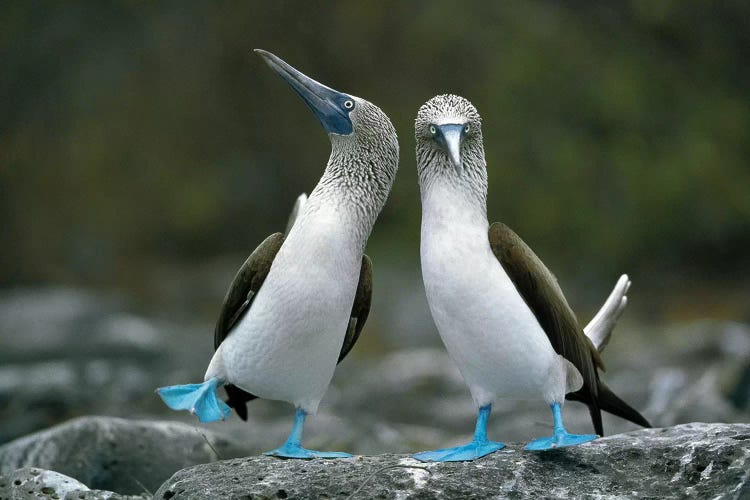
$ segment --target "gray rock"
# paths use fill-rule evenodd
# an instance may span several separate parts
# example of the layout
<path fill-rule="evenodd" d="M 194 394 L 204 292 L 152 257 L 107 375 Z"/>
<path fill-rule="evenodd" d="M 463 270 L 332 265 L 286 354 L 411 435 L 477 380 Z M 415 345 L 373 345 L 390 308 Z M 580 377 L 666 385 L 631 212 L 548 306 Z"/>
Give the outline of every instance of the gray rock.
<path fill-rule="evenodd" d="M 636 497 L 669 498 L 718 498 L 737 499 L 750 497 L 750 424 L 702 424 L 697 423 L 662 429 L 649 429 L 603 438 L 581 446 L 545 452 L 525 452 L 517 444 L 475 462 L 424 464 L 403 455 L 362 456 L 339 460 L 288 461 L 267 457 L 249 457 L 196 466 L 178 472 L 162 485 L 155 495 L 155 499 L 274 498 L 401 498 L 428 499 L 455 498 L 628 498 Z"/>
<path fill-rule="evenodd" d="M 247 450 L 238 447 L 225 436 L 203 429 L 199 432 L 195 426 L 170 422 L 134 421 L 115 418 L 95 417 L 84 417 L 68 422 L 38 433 L 18 439 L 0 447 L 0 474 L 9 475 L 19 468 L 32 467 L 53 470 L 74 478 L 93 488 L 112 491 L 122 494 L 141 494 L 154 491 L 167 478 L 175 472 L 188 466 L 214 461 L 218 456 L 225 458 L 248 455 Z"/>
<path fill-rule="evenodd" d="M 68 476 L 52 471 L 30 467 L 17 469 L 7 477 L 0 475 L 0 500 L 19 500 L 31 498 L 42 498 L 72 500 L 144 500 L 152 496 L 124 496 L 110 491 L 98 490 L 92 490 L 82 483 Z"/>
<path fill-rule="evenodd" d="M 68 476 L 52 471 L 29 467 L 16 470 L 7 477 L 0 475 L 0 499 L 25 498 L 36 496 L 51 496 L 55 495 L 59 498 L 64 498 L 69 494 L 74 497 L 80 493 L 84 494 L 90 490 L 86 485 Z"/>

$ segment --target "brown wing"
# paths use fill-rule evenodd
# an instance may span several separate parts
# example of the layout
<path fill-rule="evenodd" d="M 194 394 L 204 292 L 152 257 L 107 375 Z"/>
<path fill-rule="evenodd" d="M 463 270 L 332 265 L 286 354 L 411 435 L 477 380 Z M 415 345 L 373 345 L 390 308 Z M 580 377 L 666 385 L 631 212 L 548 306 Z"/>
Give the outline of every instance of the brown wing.
<path fill-rule="evenodd" d="M 266 238 L 251 254 L 239 269 L 226 294 L 216 325 L 214 335 L 214 348 L 217 348 L 247 311 L 269 272 L 273 261 L 284 240 L 282 233 L 274 233 Z"/>
<path fill-rule="evenodd" d="M 270 270 L 272 263 L 284 240 L 284 236 L 280 233 L 274 233 L 265 239 L 251 254 L 239 269 L 227 292 L 214 332 L 214 347 L 217 348 L 229 334 L 233 328 L 247 312 Z M 257 397 L 231 384 L 225 384 L 225 389 L 228 395 L 227 404 L 235 410 L 242 420 L 247 420 L 247 413 L 246 402 L 253 400 Z"/>
<path fill-rule="evenodd" d="M 527 245 L 509 228 L 501 223 L 493 223 L 489 230 L 489 239 L 492 250 L 524 299 L 548 337 L 555 351 L 576 366 L 583 378 L 583 387 L 575 393 L 569 394 L 568 398 L 581 401 L 588 405 L 598 434 L 602 434 L 601 423 L 598 400 L 599 378 L 597 367 L 603 368 L 603 363 L 596 348 L 585 335 L 563 294 L 555 277 Z"/>
<path fill-rule="evenodd" d="M 346 357 L 357 341 L 369 314 L 372 296 L 372 264 L 370 259 L 367 255 L 363 255 L 359 280 L 351 315 L 347 331 L 338 360 L 338 364 Z"/>

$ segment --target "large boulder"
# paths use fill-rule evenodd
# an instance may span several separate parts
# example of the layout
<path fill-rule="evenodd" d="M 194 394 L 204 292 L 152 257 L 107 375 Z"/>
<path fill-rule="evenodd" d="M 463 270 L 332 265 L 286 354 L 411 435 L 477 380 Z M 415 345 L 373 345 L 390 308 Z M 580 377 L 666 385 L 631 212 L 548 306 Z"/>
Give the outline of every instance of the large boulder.
<path fill-rule="evenodd" d="M 358 456 L 350 459 L 299 461 L 256 456 L 201 465 L 179 471 L 161 486 L 155 495 L 155 499 L 272 498 L 396 498 L 432 499 L 447 498 L 583 498 L 664 497 L 673 498 L 718 498 L 737 499 L 750 497 L 750 424 L 699 424 L 695 423 L 660 429 L 648 429 L 604 438 L 576 447 L 544 452 L 524 452 L 521 445 L 509 445 L 506 449 L 474 462 L 423 464 L 405 455 Z"/>
<path fill-rule="evenodd" d="M 0 474 L 8 477 L 20 468 L 29 467 L 52 470 L 71 477 L 91 488 L 114 491 L 123 494 L 141 494 L 154 491 L 175 472 L 186 467 L 225 458 L 243 456 L 250 453 L 221 434 L 181 423 L 131 420 L 101 417 L 83 417 L 16 440 L 0 447 Z"/>

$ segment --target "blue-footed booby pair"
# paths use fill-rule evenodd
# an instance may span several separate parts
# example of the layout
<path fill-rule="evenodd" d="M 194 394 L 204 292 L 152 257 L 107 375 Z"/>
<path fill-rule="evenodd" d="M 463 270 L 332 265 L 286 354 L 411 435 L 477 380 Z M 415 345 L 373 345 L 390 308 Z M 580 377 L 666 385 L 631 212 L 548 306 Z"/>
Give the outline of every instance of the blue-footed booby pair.
<path fill-rule="evenodd" d="M 465 446 L 418 453 L 415 458 L 425 461 L 457 461 L 472 460 L 503 448 L 503 443 L 490 441 L 485 431 L 492 404 L 497 398 L 542 399 L 551 406 L 554 422 L 554 435 L 529 442 L 526 450 L 543 450 L 574 445 L 595 439 L 596 435 L 576 435 L 567 433 L 562 422 L 562 407 L 566 398 L 581 401 L 588 405 L 596 433 L 603 435 L 601 409 L 644 426 L 650 426 L 646 419 L 614 394 L 599 377 L 598 369 L 604 367 L 597 348 L 606 344 L 609 319 L 624 307 L 624 298 L 610 300 L 592 322 L 591 333 L 597 346 L 584 334 L 553 275 L 533 252 L 515 233 L 502 223 L 488 224 L 486 204 L 488 184 L 480 117 L 474 106 L 466 99 L 455 95 L 439 95 L 428 101 L 420 108 L 415 123 L 417 168 L 422 202 L 421 259 L 424 284 L 431 313 L 448 351 L 469 387 L 478 415 L 473 441 Z M 627 280 L 624 276 L 615 291 L 627 292 Z"/>
<path fill-rule="evenodd" d="M 239 270 L 227 293 L 215 330 L 215 352 L 202 383 L 159 388 L 158 392 L 169 407 L 192 411 L 204 422 L 224 419 L 229 415 L 231 406 L 245 420 L 247 415 L 246 402 L 259 397 L 290 402 L 296 407 L 295 424 L 284 445 L 266 454 L 291 458 L 331 458 L 351 456 L 347 453 L 307 450 L 301 446 L 302 432 L 306 415 L 315 413 L 332 377 L 335 367 L 348 353 L 356 342 L 369 312 L 371 296 L 371 262 L 363 252 L 372 227 L 388 196 L 398 168 L 398 144 L 396 132 L 389 119 L 378 107 L 363 99 L 334 90 L 309 78 L 271 53 L 257 50 L 271 69 L 281 76 L 312 110 L 330 137 L 332 152 L 322 177 L 296 215 L 286 236 L 280 233 L 272 234 L 258 246 Z M 227 404 L 217 398 L 216 389 L 224 385 L 228 395 Z"/>
<path fill-rule="evenodd" d="M 295 426 L 284 445 L 266 454 L 291 458 L 333 458 L 351 456 L 347 453 L 306 450 L 300 445 L 306 415 L 315 413 L 337 365 L 352 349 L 369 314 L 372 289 L 372 265 L 363 250 L 373 225 L 388 196 L 398 167 L 398 141 L 392 124 L 379 108 L 360 98 L 335 91 L 307 77 L 272 54 L 258 50 L 269 66 L 306 102 L 329 135 L 333 149 L 322 178 L 308 198 L 298 198 L 285 233 L 273 233 L 257 247 L 240 268 L 227 293 L 215 328 L 214 353 L 202 383 L 163 387 L 157 391 L 170 408 L 193 411 L 203 422 L 225 419 L 233 407 L 241 418 L 247 420 L 246 402 L 259 397 L 287 401 L 296 406 Z M 531 450 L 575 444 L 596 436 L 569 436 L 562 427 L 561 406 L 565 396 L 588 403 L 597 433 L 602 434 L 600 408 L 647 426 L 647 421 L 608 390 L 595 369 L 602 366 L 596 348 L 602 349 L 626 303 L 627 277 L 621 278 L 604 306 L 584 331 L 595 344 L 584 337 L 553 276 L 517 236 L 503 225 L 487 226 L 486 205 L 487 182 L 479 116 L 467 100 L 453 96 L 439 96 L 421 108 L 417 122 L 417 157 L 423 207 L 422 266 L 431 311 L 451 355 L 457 362 L 480 409 L 474 441 L 468 446 L 418 454 L 421 460 L 470 460 L 502 448 L 503 444 L 487 441 L 486 424 L 495 397 L 541 397 L 551 404 L 555 421 L 555 437 L 534 441 Z M 215 396 L 219 385 L 228 393 L 226 404 Z"/>

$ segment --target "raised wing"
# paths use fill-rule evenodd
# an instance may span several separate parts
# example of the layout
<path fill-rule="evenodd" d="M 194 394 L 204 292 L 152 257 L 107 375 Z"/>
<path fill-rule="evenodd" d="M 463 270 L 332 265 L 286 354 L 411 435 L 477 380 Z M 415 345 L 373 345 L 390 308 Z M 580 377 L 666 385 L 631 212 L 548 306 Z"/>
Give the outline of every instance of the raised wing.
<path fill-rule="evenodd" d="M 370 259 L 367 255 L 363 255 L 359 280 L 354 302 L 349 323 L 344 341 L 338 360 L 338 364 L 346 357 L 357 341 L 369 314 L 372 296 L 372 264 Z"/>

